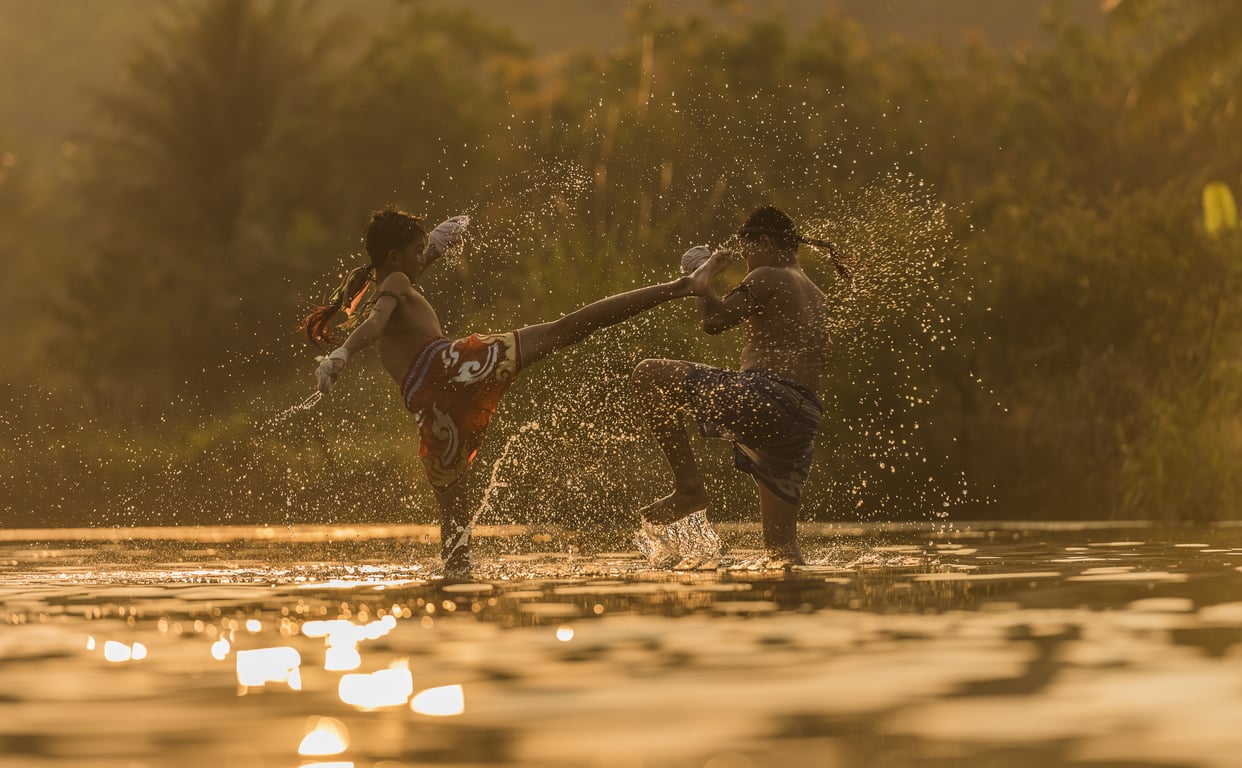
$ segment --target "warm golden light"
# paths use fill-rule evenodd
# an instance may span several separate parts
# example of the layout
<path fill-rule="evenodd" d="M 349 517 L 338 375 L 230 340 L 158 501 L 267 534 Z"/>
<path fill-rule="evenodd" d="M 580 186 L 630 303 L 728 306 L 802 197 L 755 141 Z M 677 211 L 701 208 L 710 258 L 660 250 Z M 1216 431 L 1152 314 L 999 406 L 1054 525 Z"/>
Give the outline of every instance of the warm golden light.
<path fill-rule="evenodd" d="M 347 671 L 357 669 L 361 664 L 361 658 L 356 646 L 361 641 L 379 639 L 396 627 L 397 621 L 393 615 L 386 615 L 380 619 L 360 625 L 344 619 L 306 621 L 301 628 L 301 634 L 308 637 L 325 637 L 327 646 L 324 668 L 329 671 Z"/>
<path fill-rule="evenodd" d="M 104 647 L 104 656 L 107 661 L 116 663 L 129 661 L 132 657 L 132 649 L 126 644 L 110 640 L 105 642 Z"/>
<path fill-rule="evenodd" d="M 352 622 L 341 619 L 327 621 L 325 620 L 315 620 L 307 621 L 302 625 L 301 632 L 304 636 L 311 637 L 320 637 L 327 636 L 335 632 L 342 632 L 353 626 Z"/>
<path fill-rule="evenodd" d="M 227 639 L 221 638 L 212 644 L 211 649 L 211 655 L 218 660 L 224 660 L 227 656 L 231 649 L 231 646 Z"/>
<path fill-rule="evenodd" d="M 245 627 L 247 631 L 253 634 L 261 631 L 262 626 L 260 621 L 256 619 L 251 619 L 246 621 Z"/>
<path fill-rule="evenodd" d="M 345 751 L 349 745 L 349 736 L 347 728 L 341 721 L 327 717 L 311 717 L 307 723 L 307 732 L 298 749 L 298 754 L 306 756 L 319 756 L 336 755 Z"/>
<path fill-rule="evenodd" d="M 300 656 L 296 649 L 287 646 L 249 650 L 239 650 L 236 655 L 236 665 L 238 681 L 242 686 L 262 686 L 270 682 L 289 684 L 293 689 L 300 689 Z"/>
<path fill-rule="evenodd" d="M 461 685 L 451 685 L 427 689 L 418 693 L 410 703 L 411 709 L 416 713 L 432 716 L 456 716 L 464 713 L 464 692 Z"/>
<path fill-rule="evenodd" d="M 132 646 L 132 651 L 131 658 L 134 660 L 141 660 L 147 658 L 147 649 L 145 645 L 139 642 L 135 642 Z"/>
<path fill-rule="evenodd" d="M 390 614 L 381 618 L 361 625 L 342 619 L 324 621 L 320 620 L 307 621 L 302 625 L 301 632 L 304 636 L 313 637 L 326 636 L 328 644 L 341 644 L 376 639 L 383 636 L 396 627 L 396 618 Z"/>
<path fill-rule="evenodd" d="M 400 661 L 393 664 L 387 669 L 368 674 L 349 674 L 342 677 L 338 687 L 338 695 L 344 703 L 365 710 L 406 704 L 413 692 L 413 680 L 406 661 Z"/>
<path fill-rule="evenodd" d="M 324 669 L 328 671 L 347 671 L 357 669 L 361 664 L 361 657 L 355 645 L 351 644 L 343 646 L 331 645 L 326 649 L 325 656 Z"/>
<path fill-rule="evenodd" d="M 573 639 L 574 635 L 574 628 L 570 625 L 566 624 L 558 627 L 556 631 L 556 636 L 559 641 L 567 642 Z"/>
<path fill-rule="evenodd" d="M 87 651 L 96 649 L 96 642 L 94 636 L 88 636 L 86 646 Z"/>

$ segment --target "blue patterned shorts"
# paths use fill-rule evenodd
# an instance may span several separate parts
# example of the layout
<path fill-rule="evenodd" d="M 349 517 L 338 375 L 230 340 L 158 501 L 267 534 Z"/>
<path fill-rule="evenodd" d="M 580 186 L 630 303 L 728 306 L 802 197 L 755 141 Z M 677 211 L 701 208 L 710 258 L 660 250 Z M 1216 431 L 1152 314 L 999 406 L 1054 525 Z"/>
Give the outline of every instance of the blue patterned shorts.
<path fill-rule="evenodd" d="M 813 460 L 814 440 L 822 413 L 822 405 L 814 393 L 797 383 L 763 370 L 738 371 L 691 363 L 688 384 L 692 392 L 686 409 L 696 418 L 702 436 L 732 441 L 734 448 L 734 466 L 749 474 L 783 500 L 797 505 Z"/>

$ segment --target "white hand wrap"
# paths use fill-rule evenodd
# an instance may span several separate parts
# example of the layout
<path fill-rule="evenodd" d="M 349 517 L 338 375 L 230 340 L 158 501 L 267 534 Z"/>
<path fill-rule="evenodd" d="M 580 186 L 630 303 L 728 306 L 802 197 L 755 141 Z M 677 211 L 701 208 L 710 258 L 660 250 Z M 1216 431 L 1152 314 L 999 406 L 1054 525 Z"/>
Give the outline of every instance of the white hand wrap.
<path fill-rule="evenodd" d="M 684 253 L 681 258 L 681 268 L 683 274 L 691 274 L 704 264 L 712 255 L 711 249 L 705 245 L 699 245 L 691 248 Z"/>
<path fill-rule="evenodd" d="M 458 215 L 444 221 L 437 225 L 428 235 L 429 246 L 437 252 L 437 257 L 444 257 L 454 248 L 460 245 L 464 237 L 464 232 L 470 221 L 470 217 L 466 215 Z"/>
<path fill-rule="evenodd" d="M 325 356 L 318 357 L 319 365 L 317 372 L 318 390 L 322 393 L 327 393 L 334 384 L 339 374 L 344 367 L 349 357 L 349 351 L 343 345 Z"/>

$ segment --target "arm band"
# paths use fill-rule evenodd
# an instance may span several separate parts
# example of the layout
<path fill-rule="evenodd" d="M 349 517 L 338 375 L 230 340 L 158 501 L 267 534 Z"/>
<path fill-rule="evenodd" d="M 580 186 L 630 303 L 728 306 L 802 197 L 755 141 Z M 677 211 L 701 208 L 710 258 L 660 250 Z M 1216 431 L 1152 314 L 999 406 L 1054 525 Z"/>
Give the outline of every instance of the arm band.
<path fill-rule="evenodd" d="M 735 293 L 744 293 L 747 297 L 752 305 L 757 306 L 763 305 L 754 294 L 752 284 L 743 282 L 727 293 L 725 298 L 727 298 Z"/>

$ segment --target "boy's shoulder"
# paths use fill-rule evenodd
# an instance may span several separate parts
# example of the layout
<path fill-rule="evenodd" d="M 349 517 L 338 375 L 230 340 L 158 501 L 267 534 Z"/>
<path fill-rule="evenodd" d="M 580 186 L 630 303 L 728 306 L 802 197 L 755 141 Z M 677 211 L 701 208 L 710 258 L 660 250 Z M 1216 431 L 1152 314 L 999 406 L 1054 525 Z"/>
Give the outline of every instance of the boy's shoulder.
<path fill-rule="evenodd" d="M 386 276 L 380 283 L 380 291 L 397 292 L 417 291 L 414 287 L 412 282 L 407 274 L 401 271 L 395 271 Z"/>
<path fill-rule="evenodd" d="M 773 282 L 788 279 L 784 273 L 788 271 L 782 267 L 774 266 L 759 266 L 749 271 L 744 280 L 746 282 Z"/>
<path fill-rule="evenodd" d="M 760 266 L 750 271 L 744 279 L 744 282 L 769 285 L 773 287 L 786 286 L 810 282 L 809 278 L 796 263 L 789 266 Z"/>

